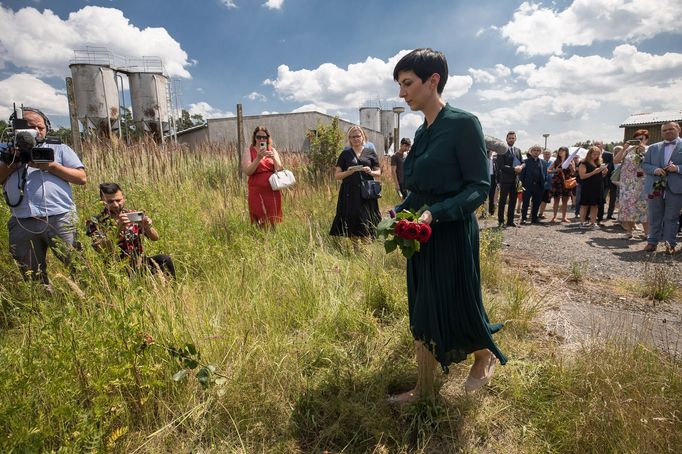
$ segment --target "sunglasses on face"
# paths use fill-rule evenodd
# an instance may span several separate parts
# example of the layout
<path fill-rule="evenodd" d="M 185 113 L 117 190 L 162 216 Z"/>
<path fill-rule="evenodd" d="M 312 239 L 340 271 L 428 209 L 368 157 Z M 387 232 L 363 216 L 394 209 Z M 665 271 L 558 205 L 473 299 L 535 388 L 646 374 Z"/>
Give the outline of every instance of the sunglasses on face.
<path fill-rule="evenodd" d="M 362 138 L 362 135 L 354 135 L 350 136 L 351 139 L 355 139 Z"/>
<path fill-rule="evenodd" d="M 269 138 L 269 136 L 265 135 L 255 135 L 256 139 L 262 139 L 264 140 Z"/>

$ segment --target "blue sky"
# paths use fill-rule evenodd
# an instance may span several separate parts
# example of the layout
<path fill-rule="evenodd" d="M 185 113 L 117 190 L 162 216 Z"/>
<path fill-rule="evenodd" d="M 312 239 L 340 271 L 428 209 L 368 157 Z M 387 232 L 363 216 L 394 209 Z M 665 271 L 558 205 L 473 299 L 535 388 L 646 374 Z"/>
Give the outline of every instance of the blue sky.
<path fill-rule="evenodd" d="M 543 142 L 542 133 L 550 133 L 549 146 L 553 148 L 586 139 L 616 140 L 623 137 L 618 126 L 630 113 L 682 109 L 682 28 L 675 16 L 679 8 L 675 0 L 587 0 L 535 2 L 481 0 L 474 2 L 437 0 L 414 2 L 379 0 L 201 0 L 69 1 L 27 0 L 0 2 L 0 117 L 8 116 L 11 101 L 43 107 L 57 124 L 68 124 L 64 82 L 72 52 L 87 45 L 106 46 L 117 54 L 130 56 L 153 55 L 162 57 L 171 76 L 178 81 L 181 106 L 206 118 L 231 115 L 242 102 L 245 114 L 315 109 L 357 122 L 357 109 L 369 100 L 380 100 L 384 107 L 405 106 L 391 77 L 393 64 L 407 51 L 421 46 L 442 50 L 448 58 L 451 76 L 444 97 L 454 105 L 477 113 L 486 133 L 503 137 L 507 130 L 517 130 L 521 147 Z M 402 135 L 411 135 L 423 119 L 408 110 L 401 120 Z"/>

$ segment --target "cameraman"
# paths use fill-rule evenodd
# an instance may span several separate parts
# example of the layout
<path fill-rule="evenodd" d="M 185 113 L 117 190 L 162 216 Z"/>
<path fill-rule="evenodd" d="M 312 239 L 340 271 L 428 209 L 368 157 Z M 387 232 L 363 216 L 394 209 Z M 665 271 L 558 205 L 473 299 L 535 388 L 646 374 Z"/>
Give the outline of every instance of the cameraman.
<path fill-rule="evenodd" d="M 31 161 L 23 164 L 18 156 L 19 150 L 8 150 L 15 153 L 15 159 L 10 163 L 0 162 L 0 182 L 4 187 L 6 203 L 11 206 L 11 216 L 8 223 L 10 252 L 17 262 L 24 277 L 39 281 L 48 286 L 49 282 L 46 267 L 46 255 L 48 246 L 63 263 L 70 264 L 70 251 L 75 246 L 76 224 L 76 213 L 70 184 L 84 185 L 87 181 L 84 166 L 74 151 L 67 144 L 41 144 L 40 146 L 54 149 L 54 161 L 38 163 Z M 49 131 L 50 123 L 46 116 L 37 109 L 22 107 L 23 115 L 30 129 L 35 129 L 37 142 L 43 141 Z M 10 119 L 11 124 L 14 119 L 14 114 Z"/>

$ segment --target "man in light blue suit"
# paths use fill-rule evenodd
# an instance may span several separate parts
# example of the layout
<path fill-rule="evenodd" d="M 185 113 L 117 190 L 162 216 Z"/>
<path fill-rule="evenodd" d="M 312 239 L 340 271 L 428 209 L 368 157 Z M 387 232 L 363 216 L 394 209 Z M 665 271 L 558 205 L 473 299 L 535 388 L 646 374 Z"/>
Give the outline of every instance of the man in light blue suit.
<path fill-rule="evenodd" d="M 680 212 L 682 208 L 682 139 L 680 139 L 680 124 L 673 122 L 669 122 L 662 125 L 661 129 L 663 140 L 649 147 L 642 163 L 642 167 L 646 175 L 643 194 L 647 196 L 648 208 L 649 232 L 645 251 L 654 253 L 660 240 L 666 241 L 666 250 L 667 254 L 673 254 L 680 250 L 677 245 L 676 237 L 678 229 Z M 666 177 L 666 186 L 661 193 L 654 193 L 654 184 L 663 177 Z"/>

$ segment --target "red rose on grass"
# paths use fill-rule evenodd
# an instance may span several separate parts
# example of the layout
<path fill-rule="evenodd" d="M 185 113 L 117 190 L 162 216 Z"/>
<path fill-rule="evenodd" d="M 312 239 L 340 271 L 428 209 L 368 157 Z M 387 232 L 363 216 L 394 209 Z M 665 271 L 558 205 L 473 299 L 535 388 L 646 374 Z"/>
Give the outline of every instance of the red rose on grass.
<path fill-rule="evenodd" d="M 399 221 L 398 221 L 395 226 L 395 234 L 399 237 L 405 237 L 404 235 L 405 230 L 408 226 L 410 222 L 404 219 L 403 219 Z"/>
<path fill-rule="evenodd" d="M 419 228 L 419 230 L 418 235 L 416 239 L 421 243 L 426 243 L 430 237 L 432 232 L 431 227 L 427 224 L 425 224 L 421 223 L 423 224 L 418 224 Z"/>
<path fill-rule="evenodd" d="M 644 174 L 643 171 L 637 171 L 636 176 L 640 178 L 643 177 Z"/>

